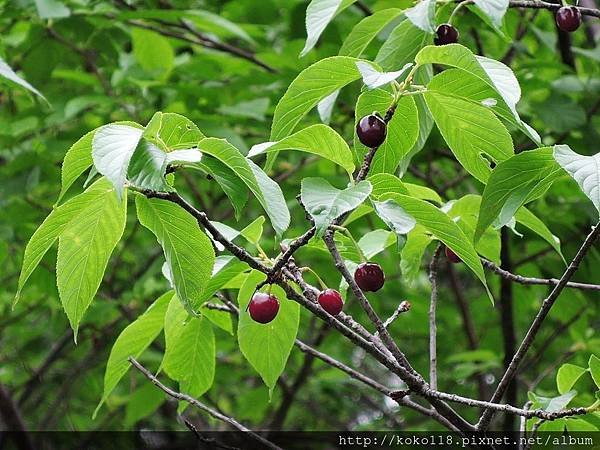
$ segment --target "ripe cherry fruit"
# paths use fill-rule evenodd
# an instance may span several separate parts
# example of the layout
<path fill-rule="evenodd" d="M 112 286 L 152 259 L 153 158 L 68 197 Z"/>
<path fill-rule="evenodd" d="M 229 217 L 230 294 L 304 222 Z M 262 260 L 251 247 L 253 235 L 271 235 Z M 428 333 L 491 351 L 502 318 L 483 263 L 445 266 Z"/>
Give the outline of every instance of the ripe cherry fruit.
<path fill-rule="evenodd" d="M 445 254 L 448 260 L 449 261 L 454 264 L 462 262 L 458 255 L 448 247 L 445 247 Z"/>
<path fill-rule="evenodd" d="M 366 262 L 360 264 L 357 268 L 354 274 L 354 278 L 358 286 L 364 291 L 368 291 L 373 292 L 377 291 L 383 287 L 385 280 L 384 272 L 378 264 Z"/>
<path fill-rule="evenodd" d="M 439 46 L 448 44 L 457 43 L 459 39 L 459 33 L 457 29 L 453 26 L 446 23 L 438 26 L 435 33 L 434 41 L 435 45 Z"/>
<path fill-rule="evenodd" d="M 255 321 L 262 324 L 266 324 L 272 321 L 277 316 L 279 309 L 279 302 L 276 296 L 266 293 L 258 292 L 253 295 L 248 307 L 251 318 Z"/>
<path fill-rule="evenodd" d="M 318 301 L 321 306 L 325 311 L 334 316 L 340 313 L 342 310 L 344 302 L 339 292 L 333 289 L 326 289 L 318 295 Z"/>
<path fill-rule="evenodd" d="M 384 120 L 378 114 L 372 114 L 364 117 L 358 122 L 356 129 L 357 135 L 361 143 L 366 146 L 372 148 L 379 147 L 385 140 L 387 132 L 387 126 Z"/>
<path fill-rule="evenodd" d="M 556 22 L 560 30 L 567 32 L 572 32 L 576 30 L 581 24 L 582 20 L 581 13 L 579 9 L 573 6 L 564 6 L 559 8 L 556 14 Z"/>

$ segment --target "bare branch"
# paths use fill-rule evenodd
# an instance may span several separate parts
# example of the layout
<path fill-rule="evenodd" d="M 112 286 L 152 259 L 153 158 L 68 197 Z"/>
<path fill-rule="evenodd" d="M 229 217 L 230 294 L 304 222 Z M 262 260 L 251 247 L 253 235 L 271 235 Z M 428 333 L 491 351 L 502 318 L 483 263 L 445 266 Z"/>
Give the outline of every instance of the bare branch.
<path fill-rule="evenodd" d="M 517 283 L 527 285 L 544 285 L 555 286 L 559 284 L 560 280 L 555 278 L 546 279 L 542 278 L 526 277 L 512 273 L 499 267 L 492 262 L 482 258 L 482 262 L 485 267 L 504 278 Z M 567 282 L 565 287 L 575 289 L 600 291 L 600 285 L 575 282 Z"/>
<path fill-rule="evenodd" d="M 432 389 L 437 390 L 437 332 L 436 315 L 437 293 L 437 274 L 440 256 L 442 249 L 442 244 L 438 244 L 431 261 L 429 269 L 429 278 L 431 285 L 431 292 L 429 314 L 429 348 L 430 370 L 430 380 L 429 382 Z"/>
<path fill-rule="evenodd" d="M 149 380 L 160 389 L 173 398 L 186 402 L 209 414 L 209 415 L 228 424 L 232 427 L 247 434 L 269 448 L 276 450 L 283 450 L 273 443 L 247 428 L 238 422 L 233 418 L 225 415 L 206 405 L 194 398 L 186 394 L 175 391 L 161 383 L 155 376 L 132 357 L 128 357 L 128 361 Z"/>

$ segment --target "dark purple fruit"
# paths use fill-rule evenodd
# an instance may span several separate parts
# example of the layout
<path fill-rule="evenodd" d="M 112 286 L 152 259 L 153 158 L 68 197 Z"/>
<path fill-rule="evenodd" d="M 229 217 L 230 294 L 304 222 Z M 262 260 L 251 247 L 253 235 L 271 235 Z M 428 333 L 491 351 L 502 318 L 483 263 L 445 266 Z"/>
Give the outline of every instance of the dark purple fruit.
<path fill-rule="evenodd" d="M 344 302 L 339 292 L 333 289 L 326 289 L 320 293 L 318 297 L 318 301 L 321 306 L 325 311 L 334 316 L 340 313 L 342 310 Z"/>
<path fill-rule="evenodd" d="M 448 44 L 457 43 L 459 39 L 459 33 L 457 29 L 453 26 L 449 24 L 442 24 L 437 27 L 435 34 L 434 41 L 435 45 L 439 46 Z"/>
<path fill-rule="evenodd" d="M 373 292 L 377 291 L 383 287 L 385 280 L 385 276 L 383 271 L 379 265 L 375 263 L 361 263 L 357 268 L 354 275 L 354 278 L 358 286 L 364 291 L 368 291 Z"/>
<path fill-rule="evenodd" d="M 387 126 L 384 120 L 379 116 L 375 114 L 371 114 L 362 118 L 358 123 L 356 129 L 357 135 L 361 143 L 366 146 L 372 148 L 379 147 L 385 140 L 387 132 Z"/>
<path fill-rule="evenodd" d="M 279 302 L 276 296 L 266 293 L 256 292 L 250 301 L 248 309 L 251 317 L 254 321 L 262 324 L 266 324 L 272 321 L 277 316 L 279 309 Z"/>
<path fill-rule="evenodd" d="M 445 254 L 448 260 L 449 261 L 454 264 L 462 262 L 461 260 L 455 252 L 450 249 L 451 248 L 446 247 L 445 250 Z"/>
<path fill-rule="evenodd" d="M 560 30 L 567 32 L 572 32 L 576 30 L 581 25 L 582 19 L 579 9 L 573 6 L 564 6 L 559 8 L 556 14 L 556 22 Z"/>

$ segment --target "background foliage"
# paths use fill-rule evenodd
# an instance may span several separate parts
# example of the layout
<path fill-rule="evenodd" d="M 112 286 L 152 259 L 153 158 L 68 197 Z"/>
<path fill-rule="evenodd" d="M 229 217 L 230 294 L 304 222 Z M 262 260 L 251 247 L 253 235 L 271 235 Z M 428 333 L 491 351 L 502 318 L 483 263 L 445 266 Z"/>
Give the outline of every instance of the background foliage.
<path fill-rule="evenodd" d="M 149 428 L 182 429 L 174 404 L 136 372 L 129 371 L 109 396 L 103 396 L 104 374 L 111 347 L 124 328 L 143 313 L 147 319 L 130 333 L 137 338 L 159 335 L 151 316 L 161 311 L 178 323 L 188 315 L 180 304 L 160 296 L 171 287 L 162 272 L 164 259 L 150 200 L 137 200 L 138 222 L 133 197 L 129 202 L 123 237 L 118 244 L 119 231 L 97 237 L 116 244 L 95 299 L 80 322 L 76 345 L 58 296 L 55 247 L 45 256 L 12 309 L 26 242 L 52 209 L 61 189 L 61 164 L 66 152 L 80 137 L 102 125 L 123 120 L 147 124 L 157 111 L 186 115 L 207 136 L 225 138 L 245 155 L 253 145 L 286 137 L 292 130 L 270 129 L 277 104 L 297 75 L 311 64 L 339 53 L 379 62 L 384 70 L 400 70 L 432 38 L 398 16 L 411 2 L 379 0 L 367 5 L 370 12 L 399 8 L 372 44 L 356 50 L 346 39 L 354 26 L 366 17 L 364 7 L 353 5 L 341 11 L 324 31 L 314 49 L 306 48 L 306 2 L 293 0 L 94 2 L 82 0 L 0 1 L 0 57 L 43 95 L 47 101 L 12 83 L 3 84 L 0 99 L 0 280 L 0 384 L 9 392 L 31 429 L 77 430 Z M 163 333 L 146 351 L 129 341 L 121 357 L 135 350 L 147 367 L 159 368 L 166 340 L 184 332 L 198 345 L 164 357 L 162 370 L 185 391 L 255 428 L 326 429 L 436 429 L 440 425 L 362 387 L 334 368 L 309 359 L 293 348 L 288 361 L 254 361 L 233 335 L 256 332 L 219 311 L 205 311 L 213 326 L 200 321 Z M 600 77 L 597 22 L 588 22 L 565 43 L 549 11 L 509 9 L 500 30 L 470 5 L 454 18 L 463 44 L 475 53 L 510 63 L 524 91 L 517 108 L 522 118 L 539 132 L 545 146 L 563 142 L 582 155 L 597 154 Z M 549 287 L 514 284 L 512 308 L 501 300 L 501 278 L 487 273 L 488 286 L 497 303 L 492 306 L 481 284 L 465 265 L 452 266 L 443 261 L 439 270 L 438 329 L 439 383 L 445 391 L 488 400 L 502 371 L 511 327 L 520 341 Z M 587 368 L 591 353 L 598 353 L 599 306 L 597 291 L 564 290 L 518 375 L 513 401 L 520 407 L 531 397 L 539 408 L 573 388 L 579 393 L 568 406 L 588 406 L 594 402 L 594 380 L 573 366 Z M 379 219 L 369 215 L 352 222 L 352 234 L 384 269 L 389 280 L 371 302 L 381 317 L 390 317 L 402 299 L 408 299 L 413 308 L 391 326 L 391 333 L 419 372 L 427 373 L 429 286 L 426 267 L 436 246 L 428 245 L 423 258 L 409 246 L 429 238 L 423 233 L 413 233 L 400 258 L 395 236 Z M 420 152 L 400 163 L 402 179 L 430 199 L 439 204 L 458 199 L 449 211 L 475 233 L 478 218 L 467 215 L 469 194 L 483 194 L 482 173 L 471 178 L 446 147 L 453 139 L 434 128 Z M 279 238 L 254 194 L 230 203 L 214 179 L 197 170 L 177 176 L 177 189 L 212 219 L 244 232 L 236 241 L 254 254 L 277 255 Z M 561 172 L 546 193 L 527 207 L 559 238 L 565 259 L 570 261 L 599 214 L 571 177 Z M 518 223 L 514 229 L 484 233 L 488 258 L 499 262 L 501 239 L 504 259 L 520 275 L 547 278 L 558 277 L 566 267 L 559 253 L 541 235 Z M 327 159 L 306 153 L 283 151 L 268 172 L 281 188 L 292 216 L 285 238 L 297 237 L 308 228 L 304 212 L 295 200 L 305 177 L 323 177 L 339 189 L 346 185 L 348 173 Z M 285 320 L 299 320 L 298 337 L 375 379 L 386 371 L 336 333 L 330 333 L 311 314 L 291 303 Z M 362 84 L 353 82 L 339 93 L 329 124 L 350 143 L 356 118 L 373 110 L 371 100 L 360 97 Z M 315 242 L 298 252 L 296 259 L 316 271 L 330 287 L 340 286 L 340 278 L 323 246 Z M 595 246 L 576 275 L 578 280 L 600 284 L 597 268 L 600 256 Z M 238 278 L 229 279 L 224 293 L 243 306 L 244 292 L 256 285 Z M 71 239 L 87 234 L 94 219 L 119 221 L 99 211 L 80 220 Z M 218 428 L 224 425 L 190 409 L 179 411 L 200 428 Z M 511 125 L 510 130 L 516 151 L 536 148 L 524 134 Z M 450 69 L 439 89 L 465 89 L 462 78 Z M 568 419 L 577 429 L 598 428 L 598 416 L 591 414 L 584 419 Z M 281 378 L 266 376 L 257 366 L 274 363 L 286 366 Z M 193 357 L 201 351 L 217 358 L 213 368 L 195 362 Z M 344 310 L 366 324 L 364 312 L 350 299 Z M 425 98 L 434 116 L 445 114 L 433 92 Z M 503 133 L 489 126 L 485 134 L 491 142 L 501 142 Z M 438 9 L 437 24 L 445 20 L 453 9 L 443 3 Z M 321 121 L 313 111 L 300 129 Z M 475 422 L 478 410 L 464 409 L 465 417 Z M 384 381 L 392 388 L 403 387 L 396 377 Z M 93 420 L 92 414 L 101 397 L 106 402 Z M 77 270 L 78 261 L 66 256 L 62 261 Z M 116 360 L 114 370 L 125 372 L 128 366 Z M 390 104 L 382 90 L 378 105 Z M 454 113 L 445 118 L 452 130 Z M 561 427 L 566 419 L 545 425 Z M 353 80 L 361 76 L 352 64 Z"/>

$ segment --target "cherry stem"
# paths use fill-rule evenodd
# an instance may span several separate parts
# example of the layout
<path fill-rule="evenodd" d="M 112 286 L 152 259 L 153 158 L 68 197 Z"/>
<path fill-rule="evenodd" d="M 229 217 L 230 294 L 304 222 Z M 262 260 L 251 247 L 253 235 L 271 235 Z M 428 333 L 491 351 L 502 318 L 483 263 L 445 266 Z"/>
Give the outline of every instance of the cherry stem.
<path fill-rule="evenodd" d="M 308 267 L 303 267 L 303 270 L 306 270 L 310 272 L 315 276 L 319 283 L 322 289 L 322 290 L 326 290 L 328 288 L 326 284 L 325 283 L 316 272 L 312 268 Z"/>
<path fill-rule="evenodd" d="M 470 0 L 465 0 L 461 2 L 460 2 L 453 11 L 450 16 L 447 23 L 450 25 L 452 24 L 452 21 L 458 11 L 464 6 L 469 3 L 470 3 Z"/>

